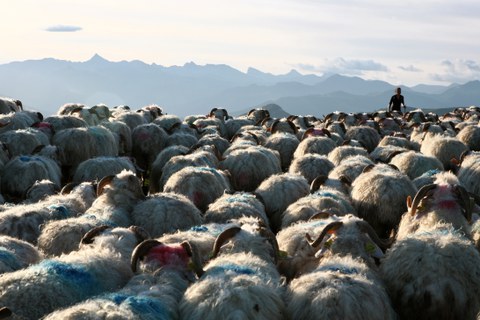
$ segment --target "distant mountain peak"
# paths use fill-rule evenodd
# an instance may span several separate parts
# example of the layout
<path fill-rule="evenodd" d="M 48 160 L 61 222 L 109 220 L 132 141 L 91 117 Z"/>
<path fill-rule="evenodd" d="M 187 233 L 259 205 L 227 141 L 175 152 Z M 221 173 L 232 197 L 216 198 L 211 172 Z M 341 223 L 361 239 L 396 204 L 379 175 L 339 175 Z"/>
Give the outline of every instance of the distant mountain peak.
<path fill-rule="evenodd" d="M 96 53 L 87 61 L 85 62 L 90 63 L 101 63 L 110 62 L 98 54 Z"/>

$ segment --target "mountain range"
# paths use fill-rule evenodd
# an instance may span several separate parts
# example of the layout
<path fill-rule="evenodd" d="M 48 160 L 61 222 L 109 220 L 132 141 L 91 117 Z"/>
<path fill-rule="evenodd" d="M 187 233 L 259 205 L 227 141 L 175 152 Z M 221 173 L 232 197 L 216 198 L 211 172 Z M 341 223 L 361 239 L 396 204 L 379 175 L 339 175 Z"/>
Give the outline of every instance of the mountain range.
<path fill-rule="evenodd" d="M 133 110 L 149 104 L 156 104 L 162 107 L 166 113 L 175 114 L 182 117 L 193 114 L 206 114 L 214 107 L 226 108 L 232 114 L 241 114 L 253 108 L 268 105 L 277 105 L 290 114 L 307 114 L 320 116 L 336 110 L 351 112 L 371 111 L 385 108 L 396 86 L 383 81 L 373 80 L 365 80 L 359 77 L 349 77 L 336 74 L 326 74 L 322 76 L 311 74 L 304 75 L 294 70 L 282 75 L 273 75 L 250 67 L 245 73 L 224 64 L 197 65 L 191 61 L 182 66 L 173 66 L 167 67 L 155 64 L 147 64 L 138 60 L 114 62 L 107 60 L 96 54 L 89 60 L 82 62 L 73 62 L 50 58 L 9 63 L 0 65 L 0 95 L 20 99 L 26 109 L 40 111 L 46 116 L 55 114 L 60 106 L 68 102 L 82 103 L 88 106 L 104 103 L 110 107 L 118 105 L 129 105 Z M 454 84 L 447 86 L 421 84 L 413 87 L 401 86 L 407 106 L 414 108 L 435 109 L 475 105 L 480 101 L 480 81 L 476 80 L 463 84 Z"/>

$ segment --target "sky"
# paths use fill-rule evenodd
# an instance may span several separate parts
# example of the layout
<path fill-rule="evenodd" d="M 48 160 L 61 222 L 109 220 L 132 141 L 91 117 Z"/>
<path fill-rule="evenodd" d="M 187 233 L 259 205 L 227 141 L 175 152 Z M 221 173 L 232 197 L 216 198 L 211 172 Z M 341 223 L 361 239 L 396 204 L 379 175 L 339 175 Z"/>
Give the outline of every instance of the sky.
<path fill-rule="evenodd" d="M 294 69 L 303 74 L 318 74 L 335 73 L 367 79 L 383 80 L 396 85 L 436 84 L 445 85 L 480 79 L 480 0 L 425 0 L 419 1 L 361 0 L 133 0 L 16 0 L 1 2 L 0 37 L 2 44 L 0 52 L 0 64 L 34 59 L 53 58 L 72 61 L 85 61 L 98 54 L 110 61 L 139 60 L 164 66 L 181 65 L 192 61 L 198 64 L 227 64 L 243 72 L 250 67 L 274 74 L 284 74 Z"/>

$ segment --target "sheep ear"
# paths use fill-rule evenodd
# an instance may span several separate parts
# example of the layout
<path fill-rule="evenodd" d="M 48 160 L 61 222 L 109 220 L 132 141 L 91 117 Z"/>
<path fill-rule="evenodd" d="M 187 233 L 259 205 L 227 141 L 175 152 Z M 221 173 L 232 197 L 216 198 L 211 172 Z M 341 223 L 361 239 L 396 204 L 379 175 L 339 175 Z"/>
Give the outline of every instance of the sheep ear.
<path fill-rule="evenodd" d="M 412 197 L 409 195 L 408 195 L 406 200 L 407 202 L 407 207 L 410 212 L 412 205 Z"/>
<path fill-rule="evenodd" d="M 199 252 L 195 245 L 187 241 L 185 241 L 180 244 L 191 258 L 192 262 L 192 268 L 193 270 L 199 279 L 204 273 L 204 271 L 202 267 L 202 263 Z"/>
<path fill-rule="evenodd" d="M 115 176 L 114 175 L 110 175 L 103 178 L 99 181 L 97 188 L 97 197 L 101 196 L 103 193 L 104 189 L 107 185 L 111 183 Z"/>
<path fill-rule="evenodd" d="M 363 170 L 362 173 L 365 173 L 371 171 L 374 167 L 374 165 L 373 164 L 369 164 L 371 165 L 367 165 Z"/>

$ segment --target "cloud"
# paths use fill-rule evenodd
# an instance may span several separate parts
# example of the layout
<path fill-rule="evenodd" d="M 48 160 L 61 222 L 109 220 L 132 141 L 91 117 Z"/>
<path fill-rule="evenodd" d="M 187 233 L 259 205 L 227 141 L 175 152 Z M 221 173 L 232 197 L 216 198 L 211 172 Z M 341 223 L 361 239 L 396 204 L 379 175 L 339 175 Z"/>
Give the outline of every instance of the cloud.
<path fill-rule="evenodd" d="M 335 73 L 345 75 L 362 75 L 366 72 L 374 71 L 375 72 L 387 72 L 388 70 L 387 66 L 372 60 L 354 60 L 356 59 L 348 60 L 340 57 L 333 60 L 326 60 L 323 65 L 317 66 L 310 64 L 297 64 L 296 67 L 304 71 L 315 72 L 319 72 L 324 74 Z"/>
<path fill-rule="evenodd" d="M 440 63 L 440 69 L 443 68 L 441 72 L 432 74 L 431 78 L 436 81 L 454 82 L 459 83 L 463 83 L 474 80 L 480 78 L 480 67 L 479 63 L 473 60 L 457 59 L 459 60 L 445 60 Z"/>
<path fill-rule="evenodd" d="M 422 70 L 412 65 L 407 65 L 409 66 L 398 66 L 398 68 L 404 71 L 413 72 L 421 72 Z"/>
<path fill-rule="evenodd" d="M 51 26 L 46 28 L 45 31 L 50 32 L 74 32 L 81 31 L 82 29 L 82 28 L 78 26 L 62 25 L 54 25 L 56 26 Z"/>

